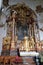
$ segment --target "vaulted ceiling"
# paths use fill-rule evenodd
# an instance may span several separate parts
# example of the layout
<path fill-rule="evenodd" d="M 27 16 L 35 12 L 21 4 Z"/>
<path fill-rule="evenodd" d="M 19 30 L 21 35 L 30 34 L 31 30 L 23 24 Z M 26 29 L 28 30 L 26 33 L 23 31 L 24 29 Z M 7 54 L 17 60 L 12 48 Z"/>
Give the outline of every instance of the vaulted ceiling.
<path fill-rule="evenodd" d="M 15 5 L 16 3 L 24 3 L 29 6 L 31 9 L 34 10 L 37 15 L 37 18 L 40 23 L 43 23 L 43 0 L 0 0 L 0 3 L 3 2 L 3 5 L 2 5 L 2 10 L 4 14 L 6 14 L 8 17 L 10 13 L 9 13 L 9 10 L 7 10 L 9 8 L 9 6 L 11 6 L 11 5 Z M 43 27 L 40 25 L 41 27 Z M 1 4 L 0 5 L 1 5 Z M 7 11 L 6 10 L 7 10 Z"/>

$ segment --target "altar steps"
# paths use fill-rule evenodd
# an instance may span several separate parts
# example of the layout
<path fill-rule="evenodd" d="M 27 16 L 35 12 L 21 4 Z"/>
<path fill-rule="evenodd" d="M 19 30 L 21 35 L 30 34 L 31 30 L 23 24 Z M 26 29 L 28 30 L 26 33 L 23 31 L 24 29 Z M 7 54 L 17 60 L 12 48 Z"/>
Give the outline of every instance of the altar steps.
<path fill-rule="evenodd" d="M 23 59 L 24 64 L 22 65 L 36 65 L 35 60 L 34 62 L 33 58 L 30 57 L 26 58 L 24 56 L 24 61 Z"/>

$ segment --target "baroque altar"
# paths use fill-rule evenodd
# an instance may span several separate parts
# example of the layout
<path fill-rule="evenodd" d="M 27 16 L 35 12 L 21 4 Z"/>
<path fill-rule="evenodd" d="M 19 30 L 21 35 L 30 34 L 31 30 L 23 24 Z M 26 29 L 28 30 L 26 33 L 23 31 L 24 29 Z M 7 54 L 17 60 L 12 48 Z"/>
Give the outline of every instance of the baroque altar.
<path fill-rule="evenodd" d="M 39 31 L 38 20 L 37 22 L 37 17 L 34 11 L 26 5 L 24 4 L 15 4 L 17 5 L 10 6 L 9 9 L 11 9 L 10 14 L 10 15 L 7 19 L 6 21 L 7 25 L 7 33 L 6 37 L 3 38 L 3 42 L 2 51 L 2 55 L 14 55 L 12 54 L 16 55 L 17 55 L 17 53 L 15 54 L 15 53 L 18 47 L 19 49 L 19 51 L 29 51 L 27 52 L 32 51 L 37 51 L 37 45 L 36 45 L 38 41 L 40 41 Z"/>

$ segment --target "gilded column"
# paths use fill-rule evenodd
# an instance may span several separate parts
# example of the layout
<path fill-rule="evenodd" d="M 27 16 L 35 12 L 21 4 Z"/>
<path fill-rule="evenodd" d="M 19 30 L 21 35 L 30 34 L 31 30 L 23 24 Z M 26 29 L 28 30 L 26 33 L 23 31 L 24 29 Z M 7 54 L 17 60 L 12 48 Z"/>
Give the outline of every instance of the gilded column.
<path fill-rule="evenodd" d="M 15 44 L 16 46 L 15 41 L 15 20 L 16 16 L 16 12 L 15 10 L 12 14 L 12 20 L 13 18 L 12 25 L 12 37 L 11 44 L 10 55 L 12 56 L 13 55 L 17 55 L 16 48 Z"/>
<path fill-rule="evenodd" d="M 11 46 L 11 50 L 14 50 L 15 49 L 15 45 L 14 34 L 14 29 L 15 23 L 15 19 L 13 17 L 12 28 L 12 37 Z"/>

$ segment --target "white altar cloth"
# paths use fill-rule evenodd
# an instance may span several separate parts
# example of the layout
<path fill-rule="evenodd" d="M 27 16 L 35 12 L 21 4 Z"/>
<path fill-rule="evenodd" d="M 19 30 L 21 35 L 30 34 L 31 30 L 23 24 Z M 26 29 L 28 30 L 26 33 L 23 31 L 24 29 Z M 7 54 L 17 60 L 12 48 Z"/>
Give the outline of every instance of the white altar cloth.
<path fill-rule="evenodd" d="M 34 51 L 32 52 L 33 51 L 29 52 L 21 51 L 20 54 L 20 56 L 39 56 L 39 53 Z"/>

